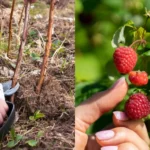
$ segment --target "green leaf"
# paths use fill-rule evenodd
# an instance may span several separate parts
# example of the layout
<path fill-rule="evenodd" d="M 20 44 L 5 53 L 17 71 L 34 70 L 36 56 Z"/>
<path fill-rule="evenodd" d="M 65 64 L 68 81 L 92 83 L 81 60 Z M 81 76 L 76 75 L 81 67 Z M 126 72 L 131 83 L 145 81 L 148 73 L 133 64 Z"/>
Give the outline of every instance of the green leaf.
<path fill-rule="evenodd" d="M 34 121 L 35 121 L 35 120 L 34 116 L 31 116 L 30 115 L 29 120 Z"/>
<path fill-rule="evenodd" d="M 15 129 L 13 128 L 11 128 L 10 133 L 12 139 L 15 140 L 16 136 L 17 136 L 15 132 Z"/>
<path fill-rule="evenodd" d="M 113 38 L 111 42 L 113 48 L 117 48 L 119 45 L 119 43 L 125 43 L 124 32 L 125 26 L 124 26 L 120 28 L 115 32 L 115 35 L 114 33 Z"/>
<path fill-rule="evenodd" d="M 38 120 L 36 119 L 44 118 L 46 116 L 44 114 L 39 111 L 41 110 L 39 110 L 35 112 L 34 115 L 29 117 L 30 120 L 33 121 Z"/>
<path fill-rule="evenodd" d="M 41 118 L 45 117 L 45 115 L 39 111 L 37 111 L 34 116 L 36 120 Z"/>
<path fill-rule="evenodd" d="M 37 36 L 37 32 L 33 30 L 32 29 L 29 33 L 29 36 L 36 37 Z"/>
<path fill-rule="evenodd" d="M 35 53 L 31 53 L 30 55 L 33 60 L 39 60 L 40 59 L 40 55 Z"/>
<path fill-rule="evenodd" d="M 29 140 L 25 142 L 30 146 L 33 147 L 37 146 L 38 142 L 37 140 Z"/>
<path fill-rule="evenodd" d="M 130 20 L 126 22 L 124 26 L 132 28 L 135 28 L 134 23 L 132 20 Z"/>
<path fill-rule="evenodd" d="M 75 4 L 76 13 L 80 13 L 83 9 L 83 6 L 80 0 L 76 0 L 76 6 Z"/>
<path fill-rule="evenodd" d="M 9 148 L 13 148 L 14 147 L 22 140 L 23 136 L 18 134 L 17 133 L 15 140 L 12 140 L 7 143 L 7 147 Z"/>
<path fill-rule="evenodd" d="M 146 34 L 146 30 L 142 27 L 140 27 L 135 31 L 134 36 L 134 40 L 136 40 L 143 39 L 143 38 Z"/>
<path fill-rule="evenodd" d="M 150 56 L 150 50 L 145 52 L 140 56 Z"/>
<path fill-rule="evenodd" d="M 58 46 L 62 43 L 61 42 L 60 40 L 56 40 L 52 43 L 56 46 Z"/>
<path fill-rule="evenodd" d="M 134 35 L 135 29 L 130 27 L 131 26 L 126 26 L 124 32 L 125 41 L 125 45 L 127 45 L 128 46 L 132 44 L 134 37 Z"/>
<path fill-rule="evenodd" d="M 37 138 L 41 138 L 44 134 L 44 131 L 39 131 L 37 136 L 39 137 Z"/>
<path fill-rule="evenodd" d="M 148 43 L 145 45 L 145 49 L 146 49 L 150 50 L 150 43 Z"/>
<path fill-rule="evenodd" d="M 125 45 L 130 45 L 128 44 L 132 43 L 133 38 L 133 34 L 135 29 L 134 23 L 132 21 L 128 21 L 126 24 L 118 29 L 113 36 L 113 38 L 111 42 L 113 48 L 117 48 L 120 44 L 121 43 L 123 43 Z"/>
<path fill-rule="evenodd" d="M 147 8 L 145 8 L 145 15 L 146 17 L 150 17 L 150 11 L 147 10 Z M 148 4 L 149 4 L 147 1 L 145 2 Z M 147 4 L 147 6 L 148 6 L 148 5 Z"/>
<path fill-rule="evenodd" d="M 146 32 L 145 35 L 144 39 L 147 41 L 150 41 L 150 32 Z"/>
<path fill-rule="evenodd" d="M 8 149 L 9 148 L 12 148 L 16 146 L 16 144 L 14 140 L 13 141 L 9 141 L 7 144 Z"/>
<path fill-rule="evenodd" d="M 18 141 L 22 140 L 23 136 L 19 134 L 17 134 L 16 139 L 16 141 Z"/>

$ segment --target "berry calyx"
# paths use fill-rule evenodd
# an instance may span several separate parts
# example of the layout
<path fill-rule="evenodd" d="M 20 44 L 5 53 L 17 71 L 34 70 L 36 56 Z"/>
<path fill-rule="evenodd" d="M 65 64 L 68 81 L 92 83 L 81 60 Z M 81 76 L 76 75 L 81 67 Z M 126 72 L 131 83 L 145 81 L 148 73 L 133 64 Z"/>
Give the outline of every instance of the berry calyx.
<path fill-rule="evenodd" d="M 137 60 L 137 53 L 130 47 L 120 47 L 116 49 L 113 55 L 115 65 L 118 71 L 123 74 L 126 74 L 133 70 L 136 64 Z"/>
<path fill-rule="evenodd" d="M 148 82 L 148 74 L 144 71 L 133 71 L 129 72 L 129 79 L 131 83 L 137 86 L 142 86 L 147 84 Z"/>
<path fill-rule="evenodd" d="M 150 104 L 148 99 L 144 94 L 140 93 L 136 93 L 136 94 L 131 95 L 128 101 L 126 102 L 125 107 L 125 112 L 128 117 L 133 120 L 138 119 L 144 118 L 145 117 L 150 113 L 149 111 L 150 109 L 149 104 Z"/>

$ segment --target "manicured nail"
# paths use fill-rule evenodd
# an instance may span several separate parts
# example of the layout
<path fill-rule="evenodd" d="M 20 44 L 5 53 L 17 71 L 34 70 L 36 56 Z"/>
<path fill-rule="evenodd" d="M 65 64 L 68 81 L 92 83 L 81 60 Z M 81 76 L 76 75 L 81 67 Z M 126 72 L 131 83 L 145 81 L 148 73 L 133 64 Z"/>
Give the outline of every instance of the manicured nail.
<path fill-rule="evenodd" d="M 121 85 L 125 82 L 125 77 L 122 77 L 116 81 L 112 86 L 111 88 L 114 88 Z"/>
<path fill-rule="evenodd" d="M 98 132 L 95 134 L 98 139 L 101 140 L 106 140 L 111 138 L 114 137 L 115 134 L 114 131 L 110 130 L 106 130 Z"/>
<path fill-rule="evenodd" d="M 129 120 L 128 119 L 128 118 L 124 112 L 118 111 L 114 111 L 113 114 L 115 115 L 116 119 L 123 121 Z"/>
<path fill-rule="evenodd" d="M 101 150 L 118 150 L 118 147 L 116 146 L 105 146 L 107 147 L 102 147 Z"/>

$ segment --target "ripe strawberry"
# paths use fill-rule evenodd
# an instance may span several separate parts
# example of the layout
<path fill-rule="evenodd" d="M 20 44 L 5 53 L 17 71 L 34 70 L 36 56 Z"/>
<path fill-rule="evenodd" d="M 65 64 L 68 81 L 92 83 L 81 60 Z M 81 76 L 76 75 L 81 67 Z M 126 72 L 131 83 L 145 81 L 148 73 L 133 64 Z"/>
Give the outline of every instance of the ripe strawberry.
<path fill-rule="evenodd" d="M 149 110 L 149 101 L 148 99 L 144 94 L 140 93 L 135 93 L 137 94 L 133 94 L 126 103 L 125 106 L 125 112 L 126 114 L 129 118 L 134 120 L 135 119 L 140 119 L 145 117 L 150 113 Z"/>
<path fill-rule="evenodd" d="M 120 47 L 116 49 L 113 56 L 115 65 L 118 71 L 123 74 L 126 74 L 133 70 L 134 66 L 135 67 L 137 60 L 137 55 L 135 51 L 130 47 Z"/>
<path fill-rule="evenodd" d="M 142 86 L 147 84 L 148 82 L 148 74 L 144 71 L 133 71 L 129 72 L 129 79 L 131 83 L 137 86 Z"/>

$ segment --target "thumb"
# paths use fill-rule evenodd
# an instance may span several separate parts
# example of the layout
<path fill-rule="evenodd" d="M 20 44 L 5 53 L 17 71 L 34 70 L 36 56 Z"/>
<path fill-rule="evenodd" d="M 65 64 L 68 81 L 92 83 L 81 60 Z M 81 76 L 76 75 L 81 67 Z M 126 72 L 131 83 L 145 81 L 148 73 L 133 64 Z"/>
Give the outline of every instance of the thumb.
<path fill-rule="evenodd" d="M 75 115 L 75 127 L 76 129 L 81 131 L 82 132 L 86 132 L 86 131 L 90 125 L 96 121 L 100 116 L 106 112 L 110 111 L 112 109 L 123 99 L 127 92 L 128 88 L 127 81 L 126 83 L 124 76 L 117 81 L 116 82 L 112 87 L 107 90 L 103 92 L 98 93 L 94 95 L 86 101 L 84 102 L 76 108 Z"/>

